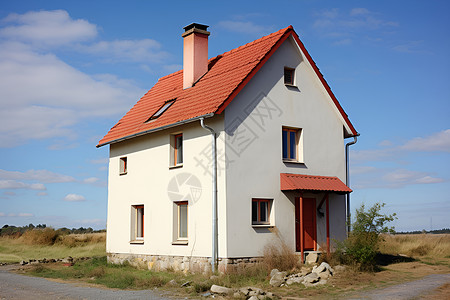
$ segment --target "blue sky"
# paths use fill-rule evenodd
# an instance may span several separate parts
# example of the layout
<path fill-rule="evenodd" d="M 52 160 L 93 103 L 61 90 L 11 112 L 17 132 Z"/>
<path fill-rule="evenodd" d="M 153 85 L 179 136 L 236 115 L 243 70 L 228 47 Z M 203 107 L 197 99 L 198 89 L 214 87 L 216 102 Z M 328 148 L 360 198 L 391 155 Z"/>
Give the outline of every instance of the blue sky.
<path fill-rule="evenodd" d="M 115 123 L 160 77 L 180 69 L 182 65 L 182 27 L 194 22 L 210 25 L 209 53 L 212 57 L 290 25 L 294 27 L 361 136 L 357 144 L 351 147 L 351 165 L 352 207 L 379 202 L 386 202 L 385 212 L 397 212 L 399 218 L 394 224 L 397 230 L 417 230 L 450 227 L 450 83 L 450 25 L 448 1 L 292 1 L 286 6 L 270 1 L 245 2 L 183 1 L 0 1 L 0 224 L 21 225 L 44 223 L 56 227 L 92 227 L 98 229 L 106 227 L 108 147 L 95 148 L 96 143 Z"/>

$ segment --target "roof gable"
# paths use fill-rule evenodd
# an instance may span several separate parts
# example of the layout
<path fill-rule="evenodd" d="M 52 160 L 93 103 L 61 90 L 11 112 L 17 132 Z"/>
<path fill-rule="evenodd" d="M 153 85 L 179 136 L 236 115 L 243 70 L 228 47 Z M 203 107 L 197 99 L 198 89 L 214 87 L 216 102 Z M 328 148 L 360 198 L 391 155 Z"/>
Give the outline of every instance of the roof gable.
<path fill-rule="evenodd" d="M 98 147 L 148 133 L 195 120 L 200 117 L 211 116 L 222 113 L 228 105 L 246 85 L 285 40 L 290 36 L 294 38 L 311 65 L 353 134 L 357 133 L 350 121 L 302 43 L 291 26 L 290 26 L 269 35 L 210 59 L 208 65 L 208 72 L 201 78 L 191 88 L 183 89 L 183 71 L 181 70 L 161 78 L 157 82 L 98 143 Z M 177 99 L 167 110 L 156 119 L 148 121 L 164 104 L 171 99 Z"/>

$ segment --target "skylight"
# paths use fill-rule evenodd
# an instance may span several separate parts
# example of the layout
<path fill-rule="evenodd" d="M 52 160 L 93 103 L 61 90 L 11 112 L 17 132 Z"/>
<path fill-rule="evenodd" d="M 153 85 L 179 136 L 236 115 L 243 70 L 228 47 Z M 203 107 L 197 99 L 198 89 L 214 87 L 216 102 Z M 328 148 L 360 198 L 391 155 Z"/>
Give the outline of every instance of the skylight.
<path fill-rule="evenodd" d="M 161 108 L 149 118 L 146 122 L 150 121 L 151 120 L 157 119 L 159 117 L 174 103 L 176 99 L 171 99 L 173 100 L 166 101 Z"/>

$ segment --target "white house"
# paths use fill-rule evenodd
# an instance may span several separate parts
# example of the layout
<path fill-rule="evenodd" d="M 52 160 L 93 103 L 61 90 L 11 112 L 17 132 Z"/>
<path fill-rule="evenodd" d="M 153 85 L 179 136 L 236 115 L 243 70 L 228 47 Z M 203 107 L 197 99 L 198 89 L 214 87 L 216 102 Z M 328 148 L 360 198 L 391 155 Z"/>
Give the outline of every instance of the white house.
<path fill-rule="evenodd" d="M 343 239 L 346 235 L 346 194 L 352 191 L 346 186 L 345 140 L 358 134 L 294 30 L 291 26 L 208 60 L 208 26 L 193 23 L 184 28 L 184 69 L 160 79 L 108 133 L 96 147 L 110 145 L 107 234 L 107 251 L 110 262 L 128 261 L 152 269 L 164 269 L 170 267 L 176 270 L 205 271 L 218 264 L 219 271 L 236 262 L 251 262 L 261 256 L 265 246 L 279 238 L 303 257 L 304 252 L 328 250 L 332 239 Z"/>

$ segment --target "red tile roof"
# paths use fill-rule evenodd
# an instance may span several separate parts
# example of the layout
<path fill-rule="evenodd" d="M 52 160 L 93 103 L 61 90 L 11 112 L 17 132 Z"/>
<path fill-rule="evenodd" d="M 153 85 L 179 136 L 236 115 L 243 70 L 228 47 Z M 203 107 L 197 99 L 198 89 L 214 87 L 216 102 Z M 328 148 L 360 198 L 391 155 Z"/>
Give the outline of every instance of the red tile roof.
<path fill-rule="evenodd" d="M 348 193 L 353 191 L 348 187 L 337 177 L 320 176 L 302 175 L 296 174 L 280 173 L 280 185 L 282 191 L 294 190 L 317 191 L 323 191 L 343 193 Z"/>
<path fill-rule="evenodd" d="M 208 72 L 191 88 L 183 89 L 183 75 L 182 70 L 161 78 L 157 82 L 98 143 L 98 147 L 171 126 L 207 115 L 220 114 L 271 56 L 275 51 L 289 36 L 293 36 L 307 58 L 354 135 L 357 133 L 320 72 L 295 32 L 292 25 L 276 32 L 218 56 L 209 60 Z M 176 98 L 175 103 L 157 119 L 146 122 L 165 102 Z"/>

